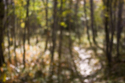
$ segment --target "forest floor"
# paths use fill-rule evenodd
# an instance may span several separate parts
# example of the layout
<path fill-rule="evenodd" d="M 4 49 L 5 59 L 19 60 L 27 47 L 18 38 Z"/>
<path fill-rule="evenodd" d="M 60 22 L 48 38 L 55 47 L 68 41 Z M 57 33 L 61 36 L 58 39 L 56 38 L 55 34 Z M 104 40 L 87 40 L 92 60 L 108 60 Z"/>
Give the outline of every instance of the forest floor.
<path fill-rule="evenodd" d="M 39 47 L 44 43 L 39 43 L 39 44 L 32 46 L 26 45 L 26 66 L 25 71 L 22 72 L 23 68 L 23 63 L 22 65 L 23 56 L 22 58 L 23 52 L 22 47 L 21 49 L 19 48 L 16 49 L 16 57 L 18 62 L 17 65 L 19 66 L 16 66 L 14 59 L 14 54 L 11 55 L 12 61 L 12 63 L 9 63 L 8 61 L 8 66 L 7 70 L 6 80 L 11 81 L 9 80 L 13 81 L 13 80 L 18 82 L 20 78 L 21 79 L 22 79 L 27 76 L 28 73 L 32 78 L 34 74 L 38 69 L 39 69 L 41 64 L 40 65 L 41 61 L 39 59 L 40 55 L 43 55 L 44 61 L 45 59 L 45 64 L 49 66 L 49 60 L 48 62 L 49 58 L 50 52 L 48 49 L 44 54 L 43 51 L 44 50 L 40 50 L 44 48 L 45 47 Z M 101 65 L 99 64 L 99 60 L 93 56 L 91 55 L 93 55 L 93 51 L 92 50 L 88 50 L 87 52 L 87 50 L 82 48 L 82 49 L 77 46 L 75 48 L 74 46 L 75 53 L 76 51 L 80 58 L 80 60 L 75 59 L 77 60 L 75 61 L 79 70 L 82 76 L 83 75 L 85 77 L 90 75 L 94 73 L 98 70 L 101 69 Z M 86 80 L 85 78 L 85 82 L 88 83 L 91 81 L 87 79 Z M 38 66 L 34 69 L 33 69 L 36 64 Z M 94 80 L 97 78 L 94 78 L 90 80 Z M 12 50 L 11 51 L 13 54 Z M 46 69 L 48 69 L 47 67 Z M 45 72 L 47 72 L 46 70 Z"/>
<path fill-rule="evenodd" d="M 26 50 L 26 66 L 24 70 L 23 59 L 23 46 L 19 47 L 16 48 L 16 53 L 17 65 L 16 63 L 14 58 L 15 58 L 13 47 L 10 48 L 11 60 L 11 64 L 9 61 L 7 55 L 9 54 L 6 54 L 6 59 L 5 59 L 7 63 L 7 68 L 6 66 L 0 70 L 4 71 L 3 72 L 3 76 L 4 82 L 6 79 L 6 82 L 10 83 L 14 81 L 15 82 L 20 82 L 20 80 L 28 81 L 26 82 L 28 83 L 39 83 L 39 80 L 41 80 L 41 75 L 45 77 L 42 79 L 44 82 L 47 75 L 48 77 L 49 72 L 50 60 L 50 52 L 48 49 L 45 53 L 44 50 L 43 51 L 45 43 L 46 42 L 39 42 L 38 44 L 30 45 L 26 44 L 25 46 Z M 103 66 L 104 65 L 100 64 L 104 62 L 102 60 L 101 62 L 99 56 L 102 56 L 103 51 L 98 49 L 97 51 L 96 49 L 96 54 L 93 50 L 92 47 L 83 46 L 79 46 L 75 45 L 73 48 L 73 53 L 74 51 L 75 55 L 78 55 L 79 59 L 76 58 L 75 61 L 76 65 L 78 69 L 78 70 L 83 77 L 88 77 L 84 79 L 84 82 L 87 83 L 101 83 L 97 81 L 99 78 L 104 75 L 104 73 L 100 73 L 98 75 L 98 72 L 100 72 L 101 69 L 103 72 Z M 55 53 L 55 62 L 57 59 L 58 53 Z M 5 45 L 6 47 L 5 53 L 8 53 L 7 45 Z M 105 83 L 105 81 L 100 81 L 103 83 Z M 41 71 L 38 71 L 42 69 L 42 73 Z M 33 78 L 34 80 L 31 82 L 31 81 Z M 57 65 L 57 63 L 54 64 Z"/>

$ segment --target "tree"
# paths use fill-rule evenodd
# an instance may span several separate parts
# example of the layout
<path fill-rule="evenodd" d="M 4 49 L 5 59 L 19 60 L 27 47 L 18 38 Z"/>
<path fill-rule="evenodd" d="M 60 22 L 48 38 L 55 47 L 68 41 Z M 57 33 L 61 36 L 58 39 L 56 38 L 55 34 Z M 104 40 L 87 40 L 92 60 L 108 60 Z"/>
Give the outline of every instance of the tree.
<path fill-rule="evenodd" d="M 83 4 L 84 9 L 85 19 L 85 24 L 84 24 L 87 30 L 87 34 L 89 43 L 91 46 L 90 36 L 89 32 L 89 28 L 87 16 L 86 7 L 87 9 L 86 4 L 86 0 L 84 0 L 84 6 Z"/>
<path fill-rule="evenodd" d="M 45 8 L 46 6 L 45 10 L 46 18 L 46 22 L 47 32 L 46 37 L 47 35 L 46 39 L 45 46 L 45 52 L 47 49 L 49 37 L 49 33 L 48 26 L 48 1 L 50 0 L 46 0 Z"/>
<path fill-rule="evenodd" d="M 110 4 L 109 0 L 106 0 L 104 1 L 105 11 L 104 24 L 105 29 L 105 33 L 106 47 L 106 55 L 108 62 L 109 67 L 111 64 L 112 58 L 109 52 L 110 52 L 109 49 L 110 45 L 109 44 L 109 10 Z"/>
<path fill-rule="evenodd" d="M 30 0 L 27 0 L 27 1 L 26 14 L 26 26 L 28 34 L 27 35 L 28 43 L 30 46 L 30 33 L 29 20 L 29 12 Z"/>
<path fill-rule="evenodd" d="M 54 60 L 54 56 L 56 45 L 56 40 L 57 26 L 57 22 L 58 24 L 57 17 L 57 3 L 58 5 L 57 0 L 54 0 L 53 4 L 54 2 L 53 7 L 53 18 L 52 31 L 52 44 L 51 55 L 50 68 L 50 78 L 49 82 L 53 82 L 52 77 L 54 73 L 54 64 L 53 66 Z"/>
<path fill-rule="evenodd" d="M 24 31 L 23 36 L 23 64 L 25 69 L 25 57 L 26 51 L 25 47 L 26 37 L 26 32 L 27 28 L 29 32 L 29 28 L 28 26 L 30 24 L 28 23 L 29 21 L 29 8 L 28 10 L 29 6 L 29 0 L 27 0 L 27 4 L 26 8 L 27 8 L 26 14 L 26 18 Z M 29 39 L 28 40 L 28 44 L 30 44 Z M 29 33 L 28 31 L 28 39 L 29 37 Z"/>
<path fill-rule="evenodd" d="M 91 18 L 91 26 L 93 39 L 94 44 L 96 44 L 96 39 L 95 41 L 96 34 L 94 33 L 96 33 L 95 29 L 94 20 L 94 7 L 93 3 L 94 5 L 93 0 L 90 0 L 90 6 L 91 16 L 90 14 Z"/>
<path fill-rule="evenodd" d="M 122 16 L 123 8 L 124 0 L 119 0 L 118 9 L 118 17 L 117 30 L 117 56 L 119 59 L 120 51 L 119 53 L 119 49 L 120 45 L 119 47 L 121 37 L 121 33 L 123 28 L 122 20 Z"/>
<path fill-rule="evenodd" d="M 58 83 L 62 83 L 60 81 L 60 76 L 61 70 L 60 72 L 61 67 L 60 69 L 61 65 L 60 67 L 61 63 L 61 59 L 62 53 L 62 49 L 63 35 L 63 29 L 64 27 L 60 25 L 59 26 L 60 30 L 59 28 L 60 33 L 59 38 L 59 44 L 58 57 L 59 62 L 58 69 Z M 61 3 L 60 8 L 60 15 L 59 19 L 60 17 L 59 24 L 64 21 L 63 20 L 63 19 L 62 15 L 64 2 L 65 1 L 61 0 L 60 5 Z"/>
<path fill-rule="evenodd" d="M 6 0 L 6 5 L 7 7 L 6 12 L 6 16 L 7 18 L 6 25 L 5 25 L 7 30 L 7 34 L 8 44 L 8 52 L 9 62 L 11 63 L 10 48 L 10 33 L 11 35 L 10 30 L 10 26 L 9 25 L 10 21 L 9 12 L 10 14 L 9 10 L 9 6 L 10 4 L 8 0 Z"/>
<path fill-rule="evenodd" d="M 3 51 L 4 47 L 3 49 L 4 45 L 3 40 L 4 40 L 3 29 L 4 31 L 3 25 L 4 11 L 4 5 L 3 0 L 0 0 L 0 68 L 4 62 L 4 58 Z"/>
<path fill-rule="evenodd" d="M 12 2 L 13 9 L 13 13 L 12 13 L 14 18 L 13 27 L 13 41 L 14 49 L 14 53 L 15 57 L 14 57 L 16 65 L 17 65 L 17 61 L 16 48 L 16 18 L 15 14 L 16 16 L 15 11 L 15 5 L 13 1 Z"/>

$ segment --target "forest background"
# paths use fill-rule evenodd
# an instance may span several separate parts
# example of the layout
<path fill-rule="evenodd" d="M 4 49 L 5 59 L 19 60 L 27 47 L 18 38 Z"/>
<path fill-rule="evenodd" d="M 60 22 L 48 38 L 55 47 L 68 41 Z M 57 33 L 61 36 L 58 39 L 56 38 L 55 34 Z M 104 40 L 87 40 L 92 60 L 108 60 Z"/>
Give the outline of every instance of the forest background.
<path fill-rule="evenodd" d="M 125 0 L 0 0 L 0 82 L 5 83 L 125 83 L 125 11 L 125 6 L 124 4 Z"/>

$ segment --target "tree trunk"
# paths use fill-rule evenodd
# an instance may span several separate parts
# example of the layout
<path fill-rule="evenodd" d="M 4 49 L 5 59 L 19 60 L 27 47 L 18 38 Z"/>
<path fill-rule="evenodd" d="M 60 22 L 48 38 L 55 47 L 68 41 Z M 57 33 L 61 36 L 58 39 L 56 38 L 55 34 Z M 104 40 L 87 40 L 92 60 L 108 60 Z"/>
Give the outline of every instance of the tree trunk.
<path fill-rule="evenodd" d="M 14 59 L 17 67 L 17 63 L 16 52 L 16 21 L 15 10 L 15 6 L 14 2 L 12 2 L 13 8 L 14 9 L 13 12 L 14 17 L 13 28 L 14 28 L 13 39 L 14 51 L 14 57 L 15 55 Z"/>
<path fill-rule="evenodd" d="M 48 81 L 52 83 L 53 81 L 52 77 L 54 73 L 54 65 L 53 64 L 54 60 L 54 56 L 56 45 L 56 39 L 57 25 L 57 0 L 54 0 L 53 9 L 54 7 L 53 12 L 53 18 L 54 20 L 52 28 L 52 44 L 51 55 L 50 68 L 50 74 L 49 78 L 50 80 Z"/>
<path fill-rule="evenodd" d="M 68 23 L 69 27 L 69 52 L 70 56 L 73 66 L 73 67 L 75 71 L 76 76 L 78 76 L 81 83 L 84 83 L 83 80 L 79 74 L 78 70 L 77 69 L 76 63 L 75 63 L 73 54 L 72 50 L 73 46 L 73 42 L 71 38 L 72 34 L 71 36 L 71 30 L 72 26 L 71 28 L 71 22 L 69 21 L 69 25 Z M 72 0 L 70 0 L 70 6 L 69 4 L 70 7 L 68 8 L 72 9 L 72 2 L 73 4 Z M 69 19 L 70 21 L 71 20 L 71 16 L 69 14 Z M 75 28 L 76 28 L 76 27 L 75 26 Z"/>
<path fill-rule="evenodd" d="M 113 0 L 111 0 L 110 3 L 110 19 L 111 31 L 111 35 L 110 46 L 109 53 L 112 57 L 112 53 L 113 43 L 114 38 L 115 28 L 116 24 L 115 26 L 116 22 L 116 14 L 112 12 L 115 12 L 116 10 L 116 8 L 115 7 L 117 2 L 115 1 L 117 0 L 114 0 L 114 3 Z M 114 11 L 113 9 L 114 7 Z"/>
<path fill-rule="evenodd" d="M 105 34 L 106 46 L 106 55 L 108 62 L 109 67 L 110 66 L 112 59 L 111 61 L 112 58 L 109 52 L 109 46 L 110 48 L 109 41 L 109 7 L 110 3 L 109 5 L 109 0 L 105 0 L 107 1 L 104 1 L 104 4 L 106 8 L 105 11 L 105 16 L 104 20 L 105 32 L 106 36 Z"/>
<path fill-rule="evenodd" d="M 122 21 L 122 16 L 123 8 L 124 0 L 119 0 L 119 3 L 118 10 L 119 8 L 118 13 L 118 17 L 117 30 L 117 59 L 119 59 L 120 54 L 119 50 L 120 46 L 119 43 L 120 45 L 121 33 L 123 28 Z"/>
<path fill-rule="evenodd" d="M 87 18 L 86 9 L 86 0 L 84 0 L 84 7 L 85 19 L 85 27 L 86 25 L 88 39 L 90 46 L 92 45 L 90 40 L 89 27 Z"/>
<path fill-rule="evenodd" d="M 75 17 L 74 15 L 75 19 L 74 17 L 75 23 L 75 27 L 74 27 L 76 31 L 77 36 L 79 40 L 79 43 L 78 43 L 80 47 L 81 40 L 80 39 L 80 30 L 78 29 L 80 29 L 78 25 L 78 12 L 79 4 L 80 0 L 77 0 L 75 6 Z"/>
<path fill-rule="evenodd" d="M 28 9 L 29 8 L 29 0 L 27 0 L 27 5 L 26 8 L 27 8 L 27 11 L 26 11 L 26 21 L 25 21 L 25 28 L 24 28 L 24 33 L 23 33 L 23 64 L 25 69 L 25 54 L 26 54 L 25 43 L 26 42 L 26 31 L 29 28 L 28 25 L 30 24 L 28 22 L 29 21 L 29 9 Z M 31 44 L 29 43 L 29 39 L 28 39 L 28 44 Z M 28 32 L 28 35 L 29 35 L 29 32 Z M 30 31 L 28 30 L 28 31 Z M 28 37 L 28 38 L 30 38 Z"/>
<path fill-rule="evenodd" d="M 96 37 L 95 33 L 94 22 L 94 11 L 93 0 L 90 0 L 90 6 L 91 16 L 90 14 L 91 18 L 91 27 L 92 31 L 93 39 L 94 44 L 96 44 L 95 35 Z"/>
<path fill-rule="evenodd" d="M 48 23 L 48 0 L 46 0 L 46 6 L 45 10 L 46 18 L 46 24 L 47 30 L 46 37 L 47 35 L 45 45 L 45 50 L 44 51 L 48 50 L 47 49 L 48 44 L 49 36 Z"/>
<path fill-rule="evenodd" d="M 59 41 L 59 48 L 58 53 L 59 57 L 58 58 L 59 62 L 58 69 L 58 83 L 62 83 L 60 81 L 60 76 L 61 70 L 60 72 L 61 67 L 60 69 L 61 65 L 60 67 L 61 63 L 61 61 L 62 49 L 63 35 L 63 26 L 59 25 L 60 30 Z M 63 20 L 62 14 L 63 10 L 63 2 L 64 4 L 63 0 L 61 0 L 60 13 L 61 16 L 59 22 L 61 23 Z"/>
<path fill-rule="evenodd" d="M 9 25 L 10 17 L 8 16 L 9 14 L 9 5 L 8 0 L 6 0 L 7 11 L 6 12 L 7 21 L 6 26 L 7 30 L 7 34 L 8 46 L 8 54 L 9 62 L 11 63 L 10 48 L 10 29 Z"/>
<path fill-rule="evenodd" d="M 28 34 L 27 33 L 28 43 L 30 46 L 30 33 L 29 20 L 29 10 L 30 0 L 27 0 L 27 1 L 26 14 L 26 22 L 27 20 L 26 26 Z"/>
<path fill-rule="evenodd" d="M 3 32 L 4 29 L 3 28 L 3 24 L 4 12 L 4 7 L 3 0 L 0 0 L 0 67 L 2 67 L 2 66 L 5 61 L 4 62 L 3 50 L 4 44 L 3 39 L 4 41 L 3 35 L 4 30 Z"/>

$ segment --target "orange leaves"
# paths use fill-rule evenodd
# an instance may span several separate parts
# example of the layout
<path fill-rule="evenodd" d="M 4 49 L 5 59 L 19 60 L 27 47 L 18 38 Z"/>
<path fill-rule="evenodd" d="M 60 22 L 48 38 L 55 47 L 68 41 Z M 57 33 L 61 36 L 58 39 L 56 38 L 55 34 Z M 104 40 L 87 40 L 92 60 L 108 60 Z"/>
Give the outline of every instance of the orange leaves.
<path fill-rule="evenodd" d="M 30 45 L 26 44 L 25 46 L 26 50 L 25 62 L 26 60 L 26 69 L 25 67 L 24 71 L 22 71 L 23 69 L 23 59 L 22 61 L 23 55 L 23 46 L 17 47 L 16 50 L 16 54 L 17 64 L 16 66 L 15 55 L 13 47 L 11 50 L 10 48 L 11 54 L 10 52 L 11 56 L 12 63 L 9 63 L 8 59 L 6 56 L 7 68 L 7 73 L 8 71 L 7 77 L 8 77 L 12 80 L 10 81 L 14 81 L 16 82 L 20 81 L 21 78 L 23 78 L 27 77 L 27 79 L 34 78 L 35 72 L 38 70 L 42 70 L 43 75 L 42 73 L 43 76 L 49 75 L 47 73 L 48 70 L 49 72 L 50 58 L 50 52 L 49 50 L 47 51 L 43 54 L 44 46 L 44 42 L 40 43 L 36 44 L 38 45 Z M 28 83 L 32 83 L 30 82 L 28 81 Z M 3 71 L 2 68 L 1 71 Z M 24 75 L 28 74 L 27 75 L 27 76 Z M 41 46 L 42 44 L 43 46 Z M 56 66 L 56 63 L 55 64 Z"/>

